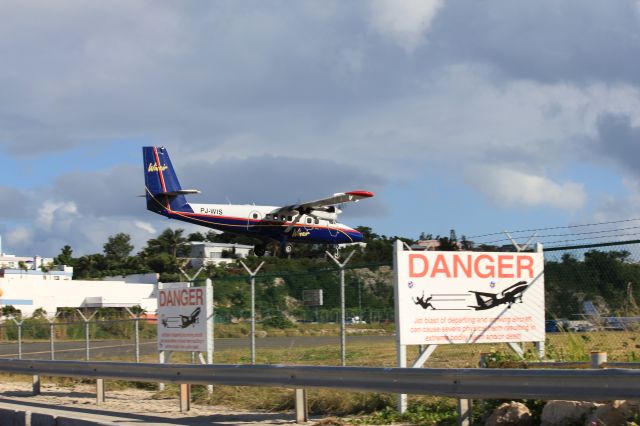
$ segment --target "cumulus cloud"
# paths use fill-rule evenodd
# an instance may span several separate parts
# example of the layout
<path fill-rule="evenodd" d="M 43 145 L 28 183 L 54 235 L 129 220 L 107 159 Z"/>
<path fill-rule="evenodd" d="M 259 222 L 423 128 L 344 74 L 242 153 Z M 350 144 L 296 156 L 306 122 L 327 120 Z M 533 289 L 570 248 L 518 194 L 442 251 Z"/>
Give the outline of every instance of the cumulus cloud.
<path fill-rule="evenodd" d="M 194 201 L 223 201 L 283 204 L 352 189 L 392 192 L 400 183 L 435 175 L 444 177 L 471 176 L 469 185 L 497 205 L 543 206 L 565 212 L 589 206 L 590 184 L 565 177 L 575 161 L 603 168 L 601 157 L 635 177 L 640 116 L 639 23 L 633 2 L 604 3 L 590 0 L 544 0 L 525 4 L 505 2 L 445 2 L 441 0 L 350 2 L 296 2 L 280 7 L 260 2 L 175 3 L 166 1 L 50 2 L 43 6 L 29 1 L 8 0 L 0 3 L 0 52 L 8 65 L 0 69 L 0 148 L 8 155 L 30 159 L 79 146 L 107 146 L 114 141 L 131 145 L 153 144 L 168 145 L 183 185 L 204 190 Z M 31 246 L 58 249 L 68 241 L 79 251 L 99 250 L 110 232 L 131 232 L 138 243 L 171 223 L 144 210 L 140 161 L 111 150 L 121 164 L 115 167 L 98 164 L 90 170 L 75 164 L 48 164 L 48 170 L 59 168 L 54 177 L 26 189 L 2 183 L 4 229 L 37 229 L 38 237 Z M 385 216 L 391 208 L 378 197 L 345 210 L 354 219 Z"/>
<path fill-rule="evenodd" d="M 597 127 L 598 133 L 595 139 L 595 144 L 597 149 L 601 155 L 613 161 L 614 164 L 621 166 L 633 173 L 636 177 L 640 175 L 640 167 L 638 163 L 640 156 L 640 119 L 637 119 L 638 124 L 634 124 L 631 117 L 628 115 L 607 113 L 601 115 L 597 121 Z"/>
<path fill-rule="evenodd" d="M 578 210 L 583 207 L 586 201 L 586 194 L 583 184 L 568 181 L 559 183 L 542 176 L 538 176 L 515 170 L 478 167 L 468 173 L 469 180 L 495 204 L 502 207 L 530 208 L 535 207 L 550 207 L 572 211 Z"/>
<path fill-rule="evenodd" d="M 438 11 L 443 5 L 443 0 L 407 0 L 403 1 L 387 0 L 375 0 L 371 2 L 370 23 L 373 29 L 383 35 L 387 36 L 410 52 L 414 50 L 424 41 L 424 37 Z"/>
<path fill-rule="evenodd" d="M 70 216 L 77 216 L 78 211 L 75 202 L 56 202 L 48 200 L 42 203 L 42 205 L 38 211 L 36 219 L 36 225 L 46 231 L 50 231 L 54 223 L 54 222 L 63 223 L 67 223 L 71 220 Z"/>
<path fill-rule="evenodd" d="M 138 228 L 149 233 L 150 234 L 156 234 L 157 230 L 153 227 L 153 225 L 148 222 L 141 221 L 137 220 L 139 221 L 134 221 L 134 225 Z"/>

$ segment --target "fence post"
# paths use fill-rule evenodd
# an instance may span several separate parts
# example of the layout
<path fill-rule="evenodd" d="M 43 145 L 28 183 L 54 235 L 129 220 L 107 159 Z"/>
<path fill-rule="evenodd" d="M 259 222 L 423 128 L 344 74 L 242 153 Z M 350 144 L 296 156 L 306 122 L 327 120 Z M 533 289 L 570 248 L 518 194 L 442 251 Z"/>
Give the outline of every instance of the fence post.
<path fill-rule="evenodd" d="M 251 321 L 250 340 L 251 360 L 251 364 L 254 365 L 256 361 L 255 331 L 255 277 L 260 269 L 264 265 L 264 261 L 260 263 L 258 267 L 253 271 L 250 270 L 242 260 L 240 262 L 250 276 L 250 285 Z"/>
<path fill-rule="evenodd" d="M 134 333 L 135 343 L 135 362 L 138 363 L 140 362 L 140 352 L 139 329 L 139 322 L 140 318 L 139 316 L 134 314 L 128 307 L 125 307 L 125 310 L 129 313 L 130 317 L 134 319 L 134 327 L 135 335 Z"/>
<path fill-rule="evenodd" d="M 595 369 L 604 368 L 607 362 L 607 352 L 592 352 L 590 353 L 591 363 L 591 368 Z"/>
<path fill-rule="evenodd" d="M 349 261 L 355 252 L 356 251 L 352 251 L 343 263 L 339 262 L 332 254 L 326 251 L 326 253 L 338 266 L 340 270 L 340 293 L 341 309 L 340 314 L 341 332 L 340 336 L 341 358 L 341 366 L 346 366 L 346 329 L 345 306 L 345 279 L 344 270 L 345 266 Z"/>
<path fill-rule="evenodd" d="M 90 342 L 89 338 L 90 332 L 89 327 L 89 323 L 97 313 L 97 310 L 92 313 L 88 318 L 78 309 L 75 309 L 82 318 L 85 324 L 85 357 L 86 361 L 90 361 Z"/>
<path fill-rule="evenodd" d="M 54 339 L 55 341 L 54 332 L 54 323 L 60 312 L 56 312 L 56 314 L 50 319 L 51 318 L 46 318 L 50 325 L 50 358 L 51 360 L 55 360 L 55 352 Z"/>
<path fill-rule="evenodd" d="M 24 320 L 20 321 L 17 321 L 14 316 L 13 318 L 12 316 L 12 321 L 17 325 L 18 341 L 18 359 L 22 359 L 22 327 Z"/>

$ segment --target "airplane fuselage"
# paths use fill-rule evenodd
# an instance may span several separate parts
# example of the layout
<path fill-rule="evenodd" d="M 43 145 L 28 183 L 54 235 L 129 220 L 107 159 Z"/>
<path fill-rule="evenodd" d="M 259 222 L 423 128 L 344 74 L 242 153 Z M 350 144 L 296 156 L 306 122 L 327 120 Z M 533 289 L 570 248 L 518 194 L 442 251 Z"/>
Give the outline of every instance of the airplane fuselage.
<path fill-rule="evenodd" d="M 172 219 L 180 220 L 222 231 L 250 236 L 264 240 L 269 240 L 324 244 L 336 244 L 360 242 L 364 238 L 360 232 L 343 224 L 339 223 L 332 217 L 337 215 L 325 212 L 320 212 L 322 217 L 316 212 L 312 215 L 291 212 L 282 214 L 281 207 L 272 206 L 218 204 L 202 204 L 190 203 L 178 212 L 167 208 L 157 212 Z"/>

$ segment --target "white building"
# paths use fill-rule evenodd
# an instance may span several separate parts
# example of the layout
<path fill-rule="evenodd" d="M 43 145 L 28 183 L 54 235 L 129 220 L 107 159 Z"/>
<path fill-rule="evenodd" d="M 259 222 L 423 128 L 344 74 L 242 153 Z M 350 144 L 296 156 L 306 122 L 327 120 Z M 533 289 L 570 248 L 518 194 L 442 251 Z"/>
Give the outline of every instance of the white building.
<path fill-rule="evenodd" d="M 42 277 L 31 276 L 31 277 L 18 280 L 4 279 L 0 278 L 0 306 L 12 306 L 21 311 L 23 316 L 30 316 L 37 308 L 42 308 L 50 315 L 54 315 L 59 308 L 129 307 L 138 306 L 150 313 L 154 313 L 157 309 L 156 290 L 156 284 L 133 284 L 122 281 L 91 281 L 69 280 L 54 281 L 42 279 Z"/>
<path fill-rule="evenodd" d="M 23 316 L 31 316 L 37 309 L 42 308 L 50 315 L 54 315 L 59 308 L 131 307 L 139 306 L 149 313 L 155 313 L 157 306 L 156 294 L 157 282 L 157 274 L 142 274 L 136 277 L 136 282 L 131 282 L 129 277 L 117 278 L 111 277 L 111 281 L 88 281 L 72 280 L 73 268 L 65 266 L 49 266 L 53 260 L 36 257 L 19 257 L 1 253 L 0 258 L 0 307 L 11 306 L 21 311 Z"/>
<path fill-rule="evenodd" d="M 217 265 L 234 262 L 237 259 L 248 257 L 253 247 L 249 245 L 205 242 L 190 242 L 185 245 L 189 245 L 189 255 L 191 267 L 196 268 L 208 265 Z"/>

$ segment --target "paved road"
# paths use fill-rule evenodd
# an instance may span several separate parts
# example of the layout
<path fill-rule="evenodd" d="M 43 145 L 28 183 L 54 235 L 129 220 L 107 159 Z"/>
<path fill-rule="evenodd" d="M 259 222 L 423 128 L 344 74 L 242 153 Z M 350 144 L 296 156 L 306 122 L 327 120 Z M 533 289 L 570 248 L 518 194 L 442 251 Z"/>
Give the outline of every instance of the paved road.
<path fill-rule="evenodd" d="M 270 337 L 256 339 L 256 350 L 280 347 L 306 347 L 334 345 L 339 347 L 339 336 L 297 336 L 293 337 Z M 90 342 L 90 357 L 94 359 L 135 360 L 134 340 L 97 340 Z M 81 341 L 54 341 L 55 360 L 85 360 L 85 340 Z M 30 343 L 24 342 L 22 346 L 23 359 L 50 359 L 50 342 L 36 342 Z M 236 349 L 244 347 L 249 351 L 249 338 L 217 338 L 215 342 L 216 351 L 231 349 Z M 372 345 L 391 342 L 394 336 L 347 336 L 347 348 L 349 343 L 366 342 Z M 18 345 L 14 342 L 9 343 L 0 343 L 0 358 L 18 358 Z M 140 347 L 141 355 L 157 354 L 156 340 L 142 340 Z"/>

